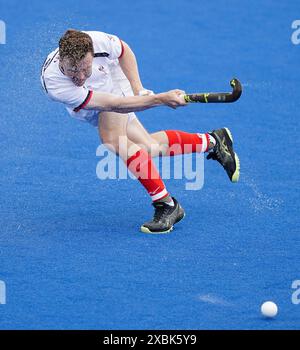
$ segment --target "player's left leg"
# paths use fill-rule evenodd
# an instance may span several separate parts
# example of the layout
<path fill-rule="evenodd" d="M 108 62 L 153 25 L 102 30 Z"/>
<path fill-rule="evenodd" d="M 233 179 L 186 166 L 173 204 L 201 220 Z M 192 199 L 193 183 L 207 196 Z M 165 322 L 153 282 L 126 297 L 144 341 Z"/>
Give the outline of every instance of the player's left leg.
<path fill-rule="evenodd" d="M 207 158 L 217 160 L 224 168 L 232 182 L 237 182 L 239 178 L 239 172 L 240 168 L 239 159 L 233 148 L 233 140 L 231 132 L 226 128 L 221 129 L 206 133 L 189 133 L 177 130 L 171 130 L 161 131 L 150 134 L 148 132 L 137 118 L 136 118 L 127 125 L 127 136 L 136 143 L 143 145 L 146 150 L 150 153 L 151 152 L 152 157 L 159 156 L 172 156 L 180 154 L 207 152 L 211 151 Z"/>
<path fill-rule="evenodd" d="M 187 153 L 199 152 L 206 152 L 214 147 L 216 143 L 213 138 L 208 134 L 194 134 L 176 130 L 177 131 L 172 130 L 162 131 L 150 134 L 148 132 L 137 118 L 129 122 L 127 128 L 127 134 L 130 139 L 144 148 L 150 153 L 151 152 L 152 157 L 161 156 L 170 156 Z"/>
<path fill-rule="evenodd" d="M 171 130 L 161 131 L 150 135 L 159 143 L 168 143 L 169 147 L 166 149 L 167 155 L 173 155 L 198 152 L 210 152 L 207 157 L 207 159 L 212 159 L 217 161 L 221 164 L 232 182 L 236 182 L 239 180 L 240 168 L 240 162 L 238 156 L 234 151 L 232 134 L 228 128 L 222 128 L 204 134 L 198 133 L 188 133 L 177 130 Z"/>

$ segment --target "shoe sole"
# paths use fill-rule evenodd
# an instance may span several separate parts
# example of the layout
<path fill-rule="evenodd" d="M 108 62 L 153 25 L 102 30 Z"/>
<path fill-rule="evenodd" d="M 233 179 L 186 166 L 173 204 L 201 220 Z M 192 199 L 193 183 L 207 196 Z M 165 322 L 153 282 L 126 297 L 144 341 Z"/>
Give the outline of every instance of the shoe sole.
<path fill-rule="evenodd" d="M 147 227 L 141 226 L 141 229 L 140 227 L 141 232 L 149 234 L 165 234 L 170 233 L 173 229 L 174 227 L 172 226 L 169 230 L 163 231 L 150 231 Z"/>
<path fill-rule="evenodd" d="M 174 226 L 172 226 L 169 230 L 163 231 L 158 231 L 154 232 L 149 230 L 147 227 L 141 226 L 140 228 L 141 232 L 149 234 L 166 234 L 171 232 L 174 228 Z M 183 215 L 182 215 L 178 218 L 177 219 L 174 224 L 174 225 L 181 221 L 185 216 L 185 212 L 183 212 Z"/>
<path fill-rule="evenodd" d="M 240 173 L 240 161 L 238 155 L 234 152 L 235 159 L 236 165 L 236 170 L 233 175 L 231 179 L 231 182 L 235 183 L 239 181 Z M 230 130 L 229 129 L 225 127 L 224 129 L 225 129 L 228 135 L 231 140 L 231 141 L 233 145 L 233 137 Z"/>

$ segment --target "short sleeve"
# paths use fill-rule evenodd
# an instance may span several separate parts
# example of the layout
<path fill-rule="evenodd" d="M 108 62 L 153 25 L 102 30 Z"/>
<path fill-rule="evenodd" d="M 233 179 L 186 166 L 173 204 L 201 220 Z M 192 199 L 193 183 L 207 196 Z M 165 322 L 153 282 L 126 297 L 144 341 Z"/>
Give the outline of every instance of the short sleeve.
<path fill-rule="evenodd" d="M 64 103 L 66 105 L 71 108 L 76 112 L 82 109 L 87 105 L 91 98 L 93 93 L 92 91 L 83 86 L 82 87 L 78 87 L 72 84 L 63 84 L 58 87 L 54 87 L 46 81 L 47 86 L 47 90 L 50 98 L 58 102 Z"/>
<path fill-rule="evenodd" d="M 103 57 L 107 57 L 108 59 L 113 60 L 120 58 L 123 54 L 124 48 L 122 41 L 115 35 L 109 34 L 102 32 L 92 31 L 88 31 L 90 32 L 85 32 L 90 35 L 93 41 L 95 56 L 99 55 Z"/>

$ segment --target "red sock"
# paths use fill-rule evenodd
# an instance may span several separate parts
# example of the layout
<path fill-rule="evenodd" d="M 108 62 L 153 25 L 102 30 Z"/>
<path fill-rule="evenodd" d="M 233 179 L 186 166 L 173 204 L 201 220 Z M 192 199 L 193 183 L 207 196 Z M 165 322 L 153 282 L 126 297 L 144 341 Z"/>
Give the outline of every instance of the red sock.
<path fill-rule="evenodd" d="M 167 134 L 169 141 L 169 146 L 168 155 L 172 156 L 180 154 L 191 153 L 196 153 L 207 152 L 209 145 L 209 134 L 202 134 L 198 133 L 194 134 L 176 130 L 166 130 L 165 133 Z"/>
<path fill-rule="evenodd" d="M 132 172 L 148 192 L 152 199 L 152 201 L 156 201 L 166 197 L 168 193 L 164 184 L 154 163 L 147 151 L 140 149 L 139 151 L 130 157 L 127 161 L 127 165 L 128 169 Z"/>

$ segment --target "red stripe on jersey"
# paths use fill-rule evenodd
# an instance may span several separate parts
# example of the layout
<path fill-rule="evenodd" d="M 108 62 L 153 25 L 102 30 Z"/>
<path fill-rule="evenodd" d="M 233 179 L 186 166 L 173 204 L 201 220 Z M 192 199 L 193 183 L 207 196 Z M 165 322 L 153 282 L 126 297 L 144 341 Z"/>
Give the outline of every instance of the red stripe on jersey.
<path fill-rule="evenodd" d="M 119 39 L 121 44 L 121 53 L 119 57 L 120 58 L 123 56 L 125 48 L 124 49 L 124 45 L 121 39 Z"/>
<path fill-rule="evenodd" d="M 92 97 L 93 93 L 93 91 L 89 90 L 88 94 L 86 98 L 83 103 L 74 109 L 74 112 L 78 112 L 86 106 L 89 102 Z"/>

